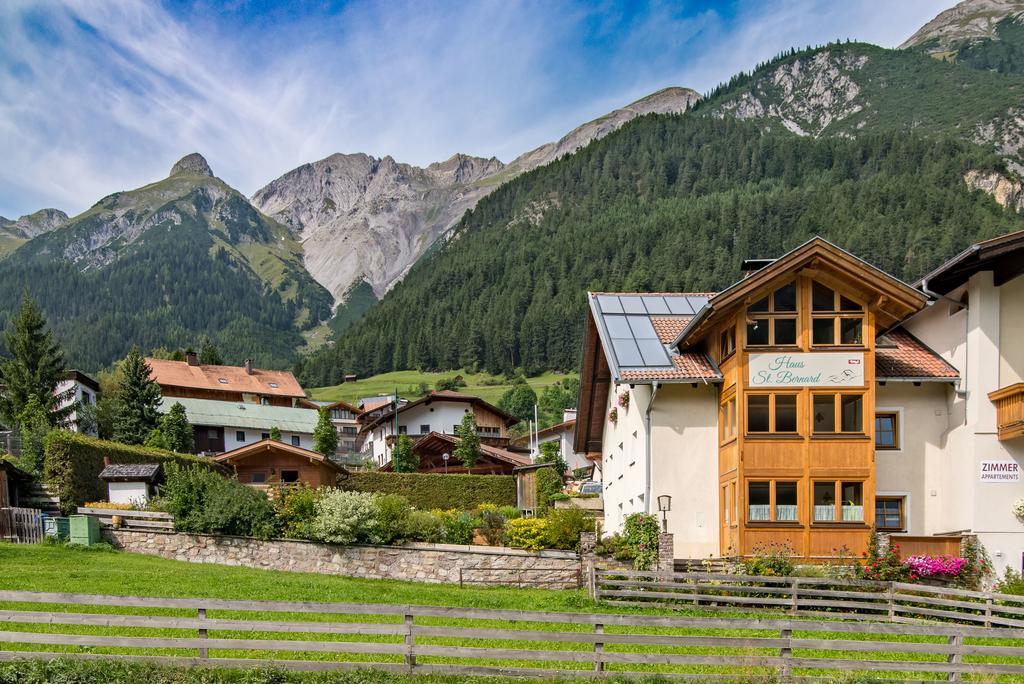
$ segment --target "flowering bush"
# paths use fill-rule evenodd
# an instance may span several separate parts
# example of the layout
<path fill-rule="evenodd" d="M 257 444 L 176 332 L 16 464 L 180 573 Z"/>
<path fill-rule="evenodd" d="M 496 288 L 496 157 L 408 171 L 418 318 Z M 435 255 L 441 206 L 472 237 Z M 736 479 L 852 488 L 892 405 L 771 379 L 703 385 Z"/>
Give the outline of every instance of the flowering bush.
<path fill-rule="evenodd" d="M 617 423 L 618 417 L 618 412 L 616 407 L 613 407 L 610 411 L 608 415 L 609 419 L 612 423 Z"/>
<path fill-rule="evenodd" d="M 618 395 L 618 406 L 622 408 L 627 411 L 630 404 L 630 395 L 628 390 Z"/>
<path fill-rule="evenodd" d="M 86 502 L 83 507 L 90 508 L 95 508 L 111 510 L 123 510 L 127 511 L 138 510 L 142 507 L 134 503 L 115 503 L 107 501 L 96 501 L 94 502 Z"/>
<path fill-rule="evenodd" d="M 1015 516 L 1022 522 L 1024 522 L 1024 498 L 1015 501 L 1012 507 L 1012 510 Z"/>
<path fill-rule="evenodd" d="M 879 539 L 876 531 L 872 530 L 869 539 L 864 565 L 859 572 L 861 578 L 870 580 L 903 582 L 918 579 L 901 560 L 899 556 L 899 545 L 891 545 L 885 550 L 879 549 Z"/>
<path fill-rule="evenodd" d="M 506 543 L 510 546 L 522 548 L 529 551 L 536 551 L 548 548 L 548 525 L 547 520 L 540 518 L 520 518 L 507 521 L 505 528 Z"/>
<path fill-rule="evenodd" d="M 366 543 L 374 527 L 376 510 L 375 500 L 377 495 L 360 492 L 352 492 L 335 489 L 325 489 L 316 503 L 316 518 L 312 525 L 312 532 L 317 539 L 340 544 Z"/>
<path fill-rule="evenodd" d="M 624 546 L 630 549 L 633 553 L 634 570 L 647 571 L 654 569 L 658 558 L 658 543 L 659 525 L 655 516 L 642 513 L 633 513 L 625 518 L 622 535 Z"/>
<path fill-rule="evenodd" d="M 793 549 L 786 543 L 772 543 L 767 545 L 759 545 L 753 549 L 753 557 L 742 561 L 745 574 L 765 576 L 790 576 L 794 570 L 794 565 L 792 559 L 794 555 Z"/>
<path fill-rule="evenodd" d="M 967 561 L 963 558 L 946 555 L 936 556 L 921 555 L 909 556 L 904 562 L 911 572 L 911 578 L 915 575 L 920 578 L 933 577 L 943 577 L 952 579 L 959 576 Z"/>

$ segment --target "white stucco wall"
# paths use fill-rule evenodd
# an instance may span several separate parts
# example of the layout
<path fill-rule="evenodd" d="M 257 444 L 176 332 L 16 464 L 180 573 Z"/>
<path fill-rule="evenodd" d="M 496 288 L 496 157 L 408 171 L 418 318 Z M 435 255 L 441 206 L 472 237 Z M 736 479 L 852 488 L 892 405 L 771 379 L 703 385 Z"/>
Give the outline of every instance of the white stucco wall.
<path fill-rule="evenodd" d="M 62 380 L 57 385 L 54 391 L 57 395 L 62 394 L 73 388 L 74 392 L 67 400 L 60 403 L 61 408 L 72 405 L 76 402 L 83 405 L 88 404 L 95 405 L 97 401 L 97 395 L 95 391 L 90 388 L 83 385 L 74 380 Z M 69 415 L 69 421 L 68 428 L 79 433 L 78 418 L 77 411 L 72 411 Z M 96 435 L 95 428 L 88 433 L 94 436 Z"/>
<path fill-rule="evenodd" d="M 143 504 L 149 501 L 147 484 L 142 482 L 108 482 L 108 501 L 112 503 L 129 504 Z"/>
<path fill-rule="evenodd" d="M 904 533 L 910 535 L 922 535 L 950 531 L 951 517 L 944 504 L 948 497 L 949 490 L 943 474 L 948 470 L 944 447 L 949 424 L 947 405 L 953 394 L 952 386 L 944 383 L 921 383 L 919 387 L 909 382 L 889 382 L 884 386 L 878 386 L 876 394 L 876 410 L 880 412 L 894 411 L 898 414 L 899 450 L 876 450 L 876 494 L 883 496 L 905 496 L 907 527 Z"/>
<path fill-rule="evenodd" d="M 942 455 L 942 467 L 938 477 L 941 501 L 933 521 L 930 516 L 925 520 L 926 532 L 968 530 L 976 534 L 987 549 L 999 574 L 1006 566 L 1021 570 L 1024 565 L 1024 526 L 1011 512 L 1012 502 L 1024 497 L 1024 482 L 981 482 L 980 476 L 981 461 L 1014 461 L 1024 468 L 1024 445 L 1017 444 L 1020 440 L 998 441 L 995 408 L 987 394 L 1016 381 L 1024 370 L 1019 366 L 1020 348 L 1024 343 L 1018 335 L 1024 304 L 1020 297 L 1021 277 L 998 288 L 994 286 L 991 271 L 973 275 L 967 285 L 951 295 L 956 300 L 966 289 L 968 308 L 949 315 L 950 307 L 946 302 L 937 303 L 908 322 L 907 328 L 957 367 L 961 375 L 960 394 L 951 397 L 948 406 L 948 431 Z M 907 430 L 907 439 L 916 439 L 916 427 Z"/>
<path fill-rule="evenodd" d="M 646 434 L 642 407 L 650 400 L 651 386 L 638 385 L 631 389 L 626 384 L 611 388 L 605 410 L 605 420 L 602 442 L 602 475 L 605 518 L 603 530 L 607 533 L 621 532 L 624 518 L 633 512 L 645 512 L 646 484 L 647 465 L 645 459 Z M 618 395 L 627 391 L 631 394 L 629 409 L 618 408 L 618 420 L 614 423 L 607 418 L 612 406 L 617 406 Z"/>
<path fill-rule="evenodd" d="M 651 512 L 661 519 L 656 498 L 661 494 L 671 494 L 671 510 L 667 516 L 668 531 L 674 534 L 675 558 L 703 558 L 719 555 L 719 481 L 717 407 L 718 388 L 714 385 L 666 384 L 659 388 L 651 411 L 652 446 Z"/>

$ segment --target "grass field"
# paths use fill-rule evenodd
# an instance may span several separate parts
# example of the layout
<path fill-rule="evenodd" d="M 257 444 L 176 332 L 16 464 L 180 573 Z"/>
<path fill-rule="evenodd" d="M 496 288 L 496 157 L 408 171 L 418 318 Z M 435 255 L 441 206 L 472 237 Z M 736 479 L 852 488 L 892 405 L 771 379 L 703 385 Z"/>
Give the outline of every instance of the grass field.
<path fill-rule="evenodd" d="M 360 579 L 177 562 L 142 555 L 44 545 L 20 546 L 0 544 L 0 589 L 12 590 L 176 597 L 436 605 L 471 608 L 498 608 L 571 612 L 664 614 L 668 611 L 599 606 L 580 591 L 496 588 L 461 588 L 457 586 Z M 65 676 L 60 668 L 79 667 L 65 663 L 51 666 L 21 663 L 13 666 L 0 663 L 0 683 L 65 681 L 77 684 L 116 684 L 143 681 L 155 683 L 242 681 L 252 684 L 295 682 L 405 682 L 409 677 L 378 672 L 331 675 L 308 675 L 253 672 L 243 677 L 234 673 L 222 677 L 183 670 L 150 671 L 149 666 L 96 665 L 92 676 Z M 195 637 L 195 631 L 112 626 L 76 626 L 4 621 L 0 631 L 132 636 Z M 589 624 L 528 622 L 511 624 L 505 621 L 439 617 L 417 619 L 417 624 L 494 629 L 529 629 L 543 631 L 588 632 Z M 211 610 L 208 618 L 274 619 L 384 623 L 401 622 L 401 616 L 258 613 Z M 753 626 L 749 629 L 723 629 L 607 626 L 606 633 L 706 636 L 773 636 Z M 94 606 L 48 606 L 6 603 L 3 609 L 195 616 L 195 611 Z M 471 640 L 473 646 L 484 648 L 539 648 L 570 651 L 591 649 L 586 643 L 482 638 Z M 641 653 L 655 648 L 657 653 L 721 654 L 732 653 L 713 646 L 649 646 L 607 643 L 606 652 Z M 286 635 L 255 631 L 211 631 L 210 638 L 337 640 L 341 635 L 322 632 Z M 270 651 L 216 651 L 211 656 L 330 660 L 333 654 L 318 652 L 280 654 Z M 710 674 L 722 671 L 712 666 L 644 664 L 632 666 L 653 674 Z M 98 655 L 133 652 L 118 647 L 3 645 L 3 650 L 84 650 Z M 382 654 L 345 654 L 344 659 L 351 662 L 401 662 L 401 656 Z M 345 634 L 344 641 L 402 643 L 399 635 Z M 417 636 L 417 643 L 445 646 L 466 645 L 463 637 Z M 844 636 L 807 632 L 819 638 L 907 639 L 896 635 L 856 634 Z M 674 612 L 670 614 L 709 617 L 727 617 L 741 614 L 700 609 Z M 530 661 L 483 658 L 476 664 L 529 667 Z M 893 654 L 891 658 L 944 662 L 939 655 Z M 569 671 L 587 664 L 559 661 L 542 663 L 546 667 Z M 748 681 L 773 681 L 755 668 L 738 673 Z M 194 656 L 194 652 L 169 648 L 146 651 L 153 654 Z M 1016 645 L 1005 639 L 970 639 L 971 644 Z M 420 662 L 451 665 L 459 660 L 431 655 Z M 878 654 L 843 650 L 842 658 L 873 658 Z M 827 657 L 839 653 L 802 649 L 803 657 Z M 944 679 L 944 675 L 916 672 L 914 679 Z M 772 655 L 771 649 L 751 648 L 745 655 Z M 835 672 L 838 681 L 872 681 Z M 457 681 L 450 677 L 432 677 L 416 681 Z M 944 643 L 945 637 L 923 637 L 929 643 Z M 1024 659 L 985 658 L 992 661 L 1020 662 Z M 609 675 L 624 667 L 609 663 Z M 1014 681 L 999 677 L 985 681 Z"/>
<path fill-rule="evenodd" d="M 468 385 L 458 391 L 479 396 L 489 402 L 496 404 L 504 393 L 513 386 L 504 377 L 491 375 L 485 372 L 473 373 L 462 371 L 430 372 L 408 371 L 397 371 L 373 376 L 353 382 L 333 386 L 314 388 L 307 391 L 314 400 L 334 401 L 341 400 L 353 402 L 363 397 L 394 394 L 396 386 L 400 395 L 412 398 L 410 388 L 425 382 L 432 390 L 439 380 L 461 375 Z M 527 379 L 527 381 L 539 395 L 544 387 L 559 382 L 569 376 L 559 373 L 548 373 Z"/>

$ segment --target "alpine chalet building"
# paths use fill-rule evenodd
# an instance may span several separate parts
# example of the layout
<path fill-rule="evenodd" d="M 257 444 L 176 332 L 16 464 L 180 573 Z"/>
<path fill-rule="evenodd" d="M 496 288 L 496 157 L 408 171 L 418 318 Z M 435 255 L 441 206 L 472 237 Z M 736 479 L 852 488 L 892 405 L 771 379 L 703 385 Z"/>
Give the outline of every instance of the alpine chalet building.
<path fill-rule="evenodd" d="M 774 544 L 788 546 L 796 556 L 813 560 L 864 552 L 872 526 L 902 541 L 904 548 L 938 553 L 961 534 L 976 534 L 999 570 L 1023 567 L 1024 526 L 1012 510 L 1024 494 L 1020 476 L 1024 447 L 1024 231 L 979 243 L 910 286 L 819 237 L 777 259 L 752 262 L 745 278 L 719 293 L 589 293 L 575 448 L 600 461 L 603 473 L 606 532 L 620 531 L 624 518 L 635 511 L 659 514 L 658 496 L 671 495 L 668 530 L 675 533 L 676 557 L 743 556 Z"/>

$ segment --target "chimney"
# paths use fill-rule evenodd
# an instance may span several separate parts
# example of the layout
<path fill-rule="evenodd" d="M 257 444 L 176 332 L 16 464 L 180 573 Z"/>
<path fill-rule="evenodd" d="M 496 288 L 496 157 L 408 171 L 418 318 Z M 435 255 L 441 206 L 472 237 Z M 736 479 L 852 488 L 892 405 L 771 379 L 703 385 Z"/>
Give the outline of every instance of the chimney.
<path fill-rule="evenodd" d="M 251 375 L 253 374 L 253 364 L 252 359 L 245 359 L 244 364 L 246 374 Z"/>
<path fill-rule="evenodd" d="M 742 262 L 741 267 L 742 278 L 745 279 L 774 262 L 777 259 L 765 259 L 747 259 Z"/>
<path fill-rule="evenodd" d="M 197 366 L 199 365 L 197 352 L 192 351 L 186 351 L 186 361 L 189 366 Z"/>

